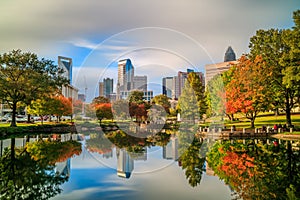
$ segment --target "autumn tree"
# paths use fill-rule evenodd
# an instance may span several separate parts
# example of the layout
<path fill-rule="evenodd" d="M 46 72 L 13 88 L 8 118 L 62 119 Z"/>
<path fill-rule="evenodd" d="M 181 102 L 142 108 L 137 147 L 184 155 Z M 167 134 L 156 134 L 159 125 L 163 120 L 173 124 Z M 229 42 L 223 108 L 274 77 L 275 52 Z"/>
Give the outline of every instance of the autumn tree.
<path fill-rule="evenodd" d="M 110 103 L 110 100 L 108 98 L 101 96 L 97 96 L 99 97 L 95 97 L 92 101 L 92 104 L 109 103 Z"/>
<path fill-rule="evenodd" d="M 154 104 L 159 105 L 163 107 L 167 113 L 170 113 L 169 108 L 170 110 L 171 105 L 169 101 L 169 99 L 166 95 L 162 94 L 158 95 L 157 95 L 151 100 L 151 104 Z"/>
<path fill-rule="evenodd" d="M 266 62 L 268 66 L 273 68 L 272 80 L 268 84 L 273 91 L 273 105 L 275 109 L 282 108 L 286 114 L 286 122 L 289 126 L 292 124 L 291 117 L 291 111 L 297 104 L 297 97 L 299 100 L 300 90 L 299 77 L 300 71 L 299 66 L 300 60 L 299 45 L 300 41 L 299 30 L 300 26 L 299 22 L 300 16 L 300 10 L 294 12 L 293 18 L 296 26 L 291 29 L 286 29 L 280 30 L 276 29 L 262 30 L 258 30 L 255 35 L 250 40 L 250 57 L 253 61 L 257 55 L 261 55 Z"/>
<path fill-rule="evenodd" d="M 20 50 L 13 50 L 13 51 L 0 55 L 0 96 L 3 101 L 7 103 L 11 107 L 12 111 L 12 119 L 11 126 L 16 126 L 16 118 L 17 103 L 22 102 L 28 104 L 33 100 L 39 99 L 43 96 L 49 96 L 54 94 L 58 92 L 62 85 L 69 83 L 63 76 L 63 69 L 59 69 L 57 65 L 54 65 L 53 61 L 44 59 L 45 58 L 39 59 L 36 54 L 28 52 L 24 53 Z"/>
<path fill-rule="evenodd" d="M 265 111 L 269 108 L 272 97 L 272 93 L 269 87 L 267 87 L 272 75 L 272 69 L 267 67 L 265 61 L 258 55 L 254 61 L 252 61 L 245 56 L 242 56 L 234 67 L 234 71 L 232 79 L 226 87 L 227 109 L 230 107 L 236 111 L 244 114 L 246 118 L 250 119 L 251 123 L 251 127 L 254 128 L 254 123 L 257 116 L 259 112 Z"/>
<path fill-rule="evenodd" d="M 111 107 L 111 103 L 98 103 L 100 104 L 95 104 L 94 106 L 96 114 L 96 116 L 100 122 L 100 126 L 102 121 L 104 119 L 113 119 L 112 109 Z"/>

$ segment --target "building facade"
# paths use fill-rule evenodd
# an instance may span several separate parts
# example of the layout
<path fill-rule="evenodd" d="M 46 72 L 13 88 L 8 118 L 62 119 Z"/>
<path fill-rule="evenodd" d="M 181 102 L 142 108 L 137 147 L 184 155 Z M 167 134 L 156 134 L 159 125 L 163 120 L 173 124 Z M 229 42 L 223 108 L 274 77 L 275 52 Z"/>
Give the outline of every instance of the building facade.
<path fill-rule="evenodd" d="M 134 89 L 141 90 L 144 92 L 148 91 L 147 90 L 147 76 L 143 75 L 145 76 L 134 76 L 133 80 L 134 84 Z"/>
<path fill-rule="evenodd" d="M 120 89 L 120 91 L 129 91 L 133 89 L 134 89 L 134 80 L 133 82 L 134 76 L 134 68 L 132 64 L 130 59 L 123 59 L 125 60 L 120 60 L 118 63 L 118 82 Z"/>
<path fill-rule="evenodd" d="M 111 96 L 109 95 L 113 93 L 113 79 L 109 78 L 104 78 L 102 83 L 101 81 L 99 84 L 99 96 L 103 96 L 108 98 Z"/>

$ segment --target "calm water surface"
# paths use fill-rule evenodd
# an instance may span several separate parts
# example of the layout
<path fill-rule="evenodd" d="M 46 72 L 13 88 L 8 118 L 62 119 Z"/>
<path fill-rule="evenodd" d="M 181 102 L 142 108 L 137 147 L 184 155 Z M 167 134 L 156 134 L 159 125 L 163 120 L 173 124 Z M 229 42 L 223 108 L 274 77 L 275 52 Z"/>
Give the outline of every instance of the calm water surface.
<path fill-rule="evenodd" d="M 223 140 L 218 140 L 211 138 L 190 137 L 185 134 L 170 135 L 163 133 L 157 136 L 142 138 L 137 138 L 118 132 L 113 132 L 105 135 L 93 133 L 82 136 L 72 134 L 39 136 L 1 140 L 1 199 L 11 199 L 12 195 L 20 199 L 39 199 L 43 198 L 58 199 L 146 199 L 257 199 L 287 199 L 287 187 L 290 194 L 299 195 L 299 168 L 300 164 L 299 155 L 300 141 L 281 141 L 273 139 Z M 15 150 L 11 151 L 13 145 Z"/>

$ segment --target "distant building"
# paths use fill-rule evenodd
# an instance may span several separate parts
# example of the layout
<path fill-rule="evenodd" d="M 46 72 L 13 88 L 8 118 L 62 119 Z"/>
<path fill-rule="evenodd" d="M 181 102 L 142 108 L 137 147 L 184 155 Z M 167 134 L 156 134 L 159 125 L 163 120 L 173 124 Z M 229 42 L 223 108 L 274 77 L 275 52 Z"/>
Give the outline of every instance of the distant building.
<path fill-rule="evenodd" d="M 86 100 L 85 94 L 78 94 L 78 100 L 81 100 L 83 102 L 87 101 Z"/>
<path fill-rule="evenodd" d="M 154 91 L 151 90 L 143 92 L 144 96 L 143 94 L 143 99 L 146 101 L 150 102 L 153 97 L 153 92 Z M 120 94 L 120 99 L 127 99 L 129 97 L 130 93 L 130 92 L 135 91 L 133 90 L 131 91 L 121 91 Z"/>
<path fill-rule="evenodd" d="M 225 53 L 224 60 L 224 62 L 233 61 L 237 60 L 236 59 L 236 56 L 234 51 L 233 50 L 231 46 L 229 46 Z"/>
<path fill-rule="evenodd" d="M 147 91 L 147 76 L 134 76 L 133 81 L 134 89 L 141 90 L 145 92 Z"/>
<path fill-rule="evenodd" d="M 101 81 L 99 84 L 99 96 L 103 96 L 108 98 L 111 96 L 109 95 L 113 93 L 113 79 L 109 78 L 104 78 L 102 83 Z"/>
<path fill-rule="evenodd" d="M 65 57 L 61 56 L 58 56 L 58 68 L 64 70 L 63 76 L 69 80 L 70 84 L 66 86 L 62 86 L 62 95 L 68 98 L 73 98 L 71 99 L 77 100 L 78 98 L 78 93 L 79 89 L 78 89 L 72 85 L 72 59 L 70 58 Z"/>
<path fill-rule="evenodd" d="M 70 58 L 65 57 L 61 56 L 58 56 L 58 66 L 59 68 L 64 70 L 63 76 L 69 80 L 71 85 L 72 83 L 72 59 Z"/>
<path fill-rule="evenodd" d="M 162 80 L 162 94 L 166 95 L 168 98 L 172 98 L 173 96 L 174 91 L 175 93 L 175 84 L 174 77 L 164 77 Z"/>
<path fill-rule="evenodd" d="M 205 87 L 206 87 L 209 81 L 216 75 L 228 70 L 231 66 L 237 64 L 236 57 L 236 56 L 231 46 L 229 46 L 225 53 L 224 60 L 224 62 L 217 63 L 213 64 L 209 64 L 205 65 Z"/>
<path fill-rule="evenodd" d="M 129 91 L 133 89 L 134 89 L 134 80 L 133 82 L 134 74 L 134 68 L 132 64 L 130 59 L 123 59 L 125 60 L 120 60 L 118 63 L 118 84 L 119 82 L 120 91 Z"/>

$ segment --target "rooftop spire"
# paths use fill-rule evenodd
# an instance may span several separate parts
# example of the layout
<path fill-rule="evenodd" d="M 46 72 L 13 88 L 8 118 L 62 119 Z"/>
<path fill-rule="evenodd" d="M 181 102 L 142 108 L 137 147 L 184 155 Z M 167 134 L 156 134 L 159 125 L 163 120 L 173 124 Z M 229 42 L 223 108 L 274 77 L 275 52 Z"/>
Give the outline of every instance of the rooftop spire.
<path fill-rule="evenodd" d="M 231 46 L 229 46 L 226 51 L 225 54 L 224 58 L 224 62 L 233 61 L 237 60 L 236 59 L 236 56 Z"/>

